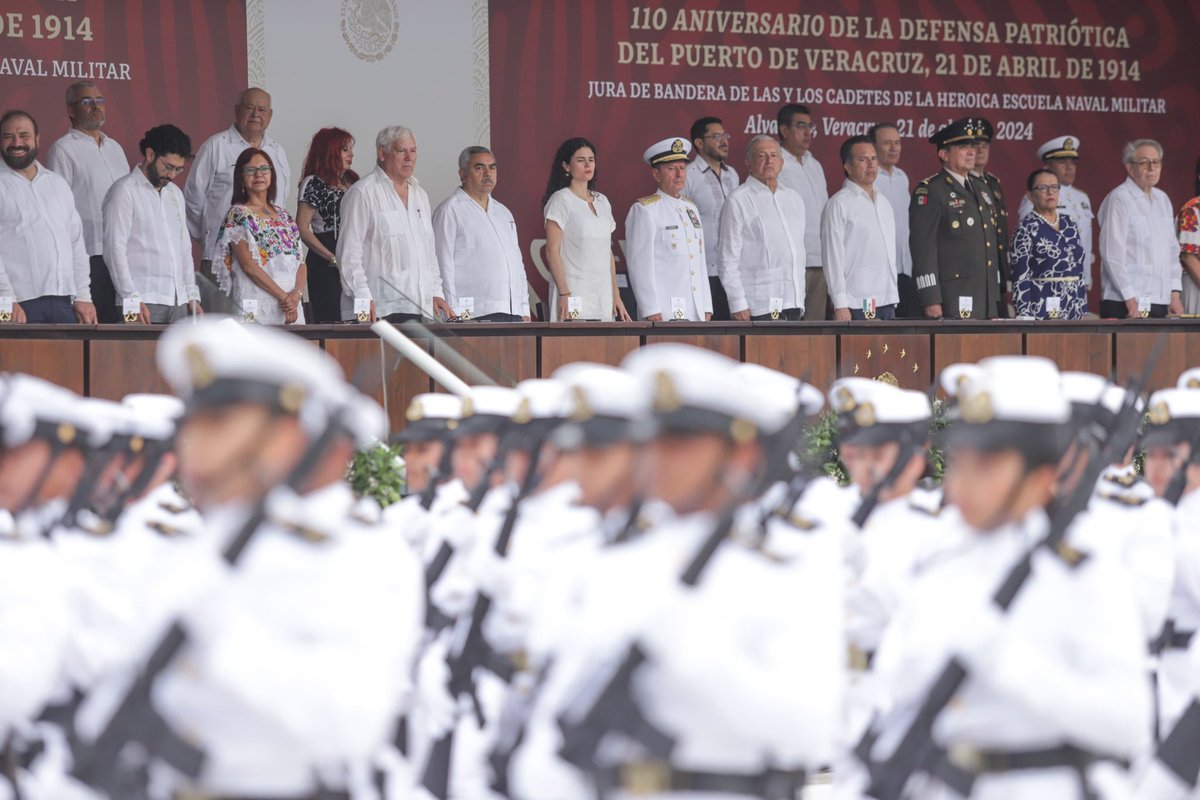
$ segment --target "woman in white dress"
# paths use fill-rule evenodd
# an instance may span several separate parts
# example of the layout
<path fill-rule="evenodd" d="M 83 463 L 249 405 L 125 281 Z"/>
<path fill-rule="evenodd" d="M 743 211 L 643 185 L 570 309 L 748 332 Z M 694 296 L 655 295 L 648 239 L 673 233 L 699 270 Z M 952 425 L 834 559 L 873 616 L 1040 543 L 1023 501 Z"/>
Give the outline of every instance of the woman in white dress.
<path fill-rule="evenodd" d="M 306 267 L 301 259 L 300 234 L 295 222 L 283 207 L 275 205 L 276 177 L 272 161 L 266 153 L 256 148 L 247 148 L 239 157 L 234 168 L 233 203 L 219 232 L 219 249 L 225 253 L 224 261 L 213 264 L 214 276 L 222 289 L 231 295 L 235 312 L 262 324 L 303 324 L 302 294 L 306 279 Z"/>
<path fill-rule="evenodd" d="M 612 237 L 616 225 L 608 198 L 594 190 L 596 166 L 596 149 L 587 139 L 576 137 L 564 142 L 555 154 L 543 202 L 547 244 L 547 259 L 551 273 L 549 307 L 550 321 L 588 320 L 611 321 L 631 321 L 617 289 Z"/>

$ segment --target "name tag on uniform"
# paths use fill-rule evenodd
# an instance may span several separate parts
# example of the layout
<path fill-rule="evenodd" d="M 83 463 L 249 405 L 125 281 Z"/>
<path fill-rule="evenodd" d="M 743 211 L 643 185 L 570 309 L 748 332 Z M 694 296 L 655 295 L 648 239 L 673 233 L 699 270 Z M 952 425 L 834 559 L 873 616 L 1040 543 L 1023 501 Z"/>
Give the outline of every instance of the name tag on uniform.
<path fill-rule="evenodd" d="M 1049 319 L 1057 319 L 1061 313 L 1061 299 L 1058 297 L 1052 296 L 1045 299 L 1045 308 Z"/>
<path fill-rule="evenodd" d="M 473 315 L 475 307 L 473 297 L 462 297 L 458 299 L 461 310 L 459 315 L 461 319 L 465 321 L 471 319 Z"/>
<path fill-rule="evenodd" d="M 686 310 L 686 302 L 684 298 L 678 297 L 671 297 L 671 310 L 673 319 L 678 320 L 683 320 L 687 317 Z"/>
<path fill-rule="evenodd" d="M 242 301 L 242 318 L 244 322 L 251 323 L 255 322 L 258 309 L 258 304 L 256 300 L 250 299 L 246 299 Z"/>
<path fill-rule="evenodd" d="M 361 323 L 369 322 L 370 318 L 370 306 L 371 302 L 370 298 L 364 298 L 356 297 L 354 300 L 354 306 L 353 311 L 356 322 Z"/>
<path fill-rule="evenodd" d="M 14 298 L 10 297 L 0 297 L 0 323 L 12 322 L 13 318 Z"/>
<path fill-rule="evenodd" d="M 575 296 L 571 296 L 567 298 L 568 315 L 571 320 L 578 319 L 582 316 L 582 299 Z"/>
<path fill-rule="evenodd" d="M 1151 309 L 1151 302 L 1150 298 L 1144 297 L 1138 297 L 1138 312 L 1140 317 L 1145 318 L 1149 317 Z"/>
<path fill-rule="evenodd" d="M 973 311 L 973 297 L 967 296 L 960 296 L 959 301 L 959 314 L 960 318 L 964 319 L 971 318 Z"/>
<path fill-rule="evenodd" d="M 783 307 L 783 299 L 780 297 L 771 297 L 769 299 L 768 308 L 771 319 L 776 320 L 780 318 Z"/>
<path fill-rule="evenodd" d="M 125 323 L 139 322 L 141 301 L 139 295 L 134 295 L 122 300 L 122 309 L 123 319 Z"/>

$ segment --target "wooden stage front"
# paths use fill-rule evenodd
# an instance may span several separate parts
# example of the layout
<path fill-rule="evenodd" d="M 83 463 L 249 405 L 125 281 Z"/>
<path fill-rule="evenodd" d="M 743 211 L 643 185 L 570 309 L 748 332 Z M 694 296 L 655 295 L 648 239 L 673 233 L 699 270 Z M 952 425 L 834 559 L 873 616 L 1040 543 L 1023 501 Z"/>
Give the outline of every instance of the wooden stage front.
<path fill-rule="evenodd" d="M 1200 365 L 1200 325 L 1191 319 L 1117 322 L 915 321 L 830 323 L 752 322 L 692 323 L 594 323 L 520 324 L 466 323 L 430 326 L 433 337 L 419 340 L 435 354 L 451 346 L 500 384 L 549 375 L 560 365 L 581 359 L 615 364 L 636 347 L 659 342 L 681 342 L 709 348 L 739 360 L 767 365 L 807 379 L 824 389 L 838 376 L 891 374 L 903 387 L 926 390 L 944 365 L 1002 354 L 1028 354 L 1049 357 L 1063 369 L 1089 371 L 1120 381 L 1140 373 L 1160 334 L 1168 339 L 1150 388 L 1168 387 L 1185 368 Z M 51 380 L 84 395 L 113 399 L 135 391 L 166 391 L 155 365 L 154 348 L 162 326 L 0 326 L 0 371 L 26 372 Z M 433 389 L 428 378 L 407 361 L 401 361 L 364 325 L 314 325 L 292 329 L 338 359 L 357 385 L 386 403 L 394 430 L 400 426 L 409 397 Z"/>

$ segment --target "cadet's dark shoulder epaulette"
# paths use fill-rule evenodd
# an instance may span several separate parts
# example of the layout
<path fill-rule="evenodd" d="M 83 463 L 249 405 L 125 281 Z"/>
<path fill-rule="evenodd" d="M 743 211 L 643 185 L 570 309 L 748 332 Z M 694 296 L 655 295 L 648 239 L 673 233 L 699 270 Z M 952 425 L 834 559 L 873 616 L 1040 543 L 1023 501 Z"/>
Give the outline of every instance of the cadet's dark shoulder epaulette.
<path fill-rule="evenodd" d="M 656 194 L 646 197 L 641 198 L 637 201 L 643 205 L 648 206 L 658 202 L 661 198 L 661 195 Z"/>
<path fill-rule="evenodd" d="M 174 515 L 179 515 L 191 510 L 191 506 L 184 503 L 179 503 L 162 501 L 158 503 L 158 507 L 162 510 Z"/>
<path fill-rule="evenodd" d="M 1095 493 L 1101 499 L 1129 507 L 1140 507 L 1145 505 L 1151 497 L 1130 491 L 1102 488 Z"/>
<path fill-rule="evenodd" d="M 323 544 L 329 541 L 331 538 L 330 534 L 302 524 L 289 522 L 278 520 L 272 520 L 273 524 L 281 528 L 285 531 L 310 544 Z"/>
<path fill-rule="evenodd" d="M 1073 569 L 1077 568 L 1087 561 L 1089 557 L 1088 554 L 1072 546 L 1064 541 L 1060 541 L 1050 549 L 1062 562 Z"/>
<path fill-rule="evenodd" d="M 1131 488 L 1141 482 L 1142 478 L 1134 472 L 1115 472 L 1106 472 L 1102 477 L 1105 482 L 1114 484 L 1126 488 Z"/>
<path fill-rule="evenodd" d="M 147 528 L 165 537 L 174 537 L 182 535 L 186 532 L 184 529 L 175 527 L 162 522 L 154 521 L 147 521 Z"/>
<path fill-rule="evenodd" d="M 944 507 L 940 496 L 932 492 L 917 490 L 909 494 L 909 507 L 914 510 L 935 518 L 940 515 Z"/>
<path fill-rule="evenodd" d="M 793 512 L 785 518 L 788 525 L 801 532 L 810 532 L 820 527 L 819 522 L 805 515 Z"/>

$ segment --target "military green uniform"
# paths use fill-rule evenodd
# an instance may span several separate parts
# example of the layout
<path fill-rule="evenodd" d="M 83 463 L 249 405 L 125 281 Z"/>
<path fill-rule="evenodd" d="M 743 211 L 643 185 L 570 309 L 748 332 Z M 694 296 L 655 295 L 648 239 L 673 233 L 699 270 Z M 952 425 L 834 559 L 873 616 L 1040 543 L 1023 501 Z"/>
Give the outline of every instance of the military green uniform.
<path fill-rule="evenodd" d="M 989 172 L 983 172 L 983 180 L 990 190 L 994 203 L 995 220 L 997 239 L 997 248 L 1001 256 L 1001 277 L 1002 285 L 1006 291 L 1010 291 L 1011 273 L 1008 250 L 1010 241 L 1010 233 L 1008 225 L 1008 214 L 1001 184 L 998 177 Z"/>
<path fill-rule="evenodd" d="M 922 307 L 941 304 L 946 318 L 959 317 L 960 297 L 970 297 L 972 301 L 971 319 L 983 319 L 996 317 L 998 304 L 1003 298 L 1003 284 L 1007 271 L 999 246 L 997 226 L 997 202 L 988 186 L 977 178 L 969 175 L 966 186 L 960 184 L 946 169 L 917 184 L 910 206 L 910 244 L 913 261 L 913 275 Z"/>

